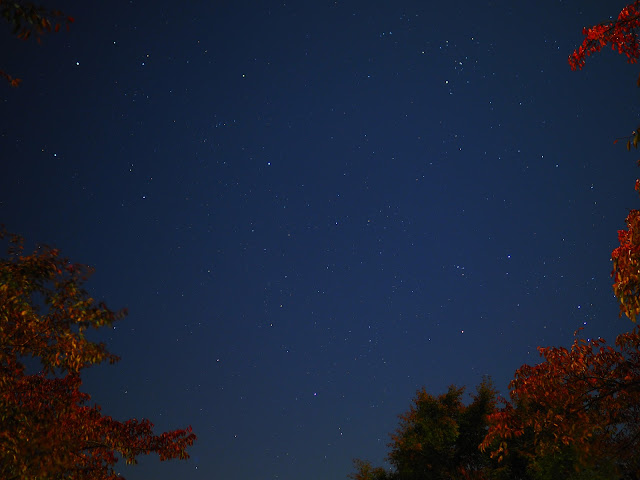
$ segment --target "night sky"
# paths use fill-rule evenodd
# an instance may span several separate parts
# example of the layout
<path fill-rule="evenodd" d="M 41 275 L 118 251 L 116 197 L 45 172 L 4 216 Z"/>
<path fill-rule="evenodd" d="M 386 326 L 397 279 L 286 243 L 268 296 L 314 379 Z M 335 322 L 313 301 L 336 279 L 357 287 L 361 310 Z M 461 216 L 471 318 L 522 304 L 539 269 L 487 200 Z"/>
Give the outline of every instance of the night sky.
<path fill-rule="evenodd" d="M 87 288 L 114 309 L 127 307 L 130 315 L 111 329 L 96 333 L 122 361 L 86 370 L 84 389 L 115 419 L 150 418 L 159 431 L 192 426 L 198 438 L 188 462 L 159 462 L 155 454 L 121 470 L 128 480 L 159 479 L 345 479 L 356 456 L 382 465 L 389 437 L 419 387 L 439 395 L 451 384 L 466 385 L 470 393 L 486 374 L 504 394 L 516 368 L 539 360 L 536 346 L 571 345 L 575 329 L 610 340 L 633 325 L 619 314 L 612 290 L 610 254 L 629 209 L 639 206 L 634 187 L 637 155 L 612 141 L 637 127 L 638 69 L 609 50 L 590 58 L 583 72 L 571 72 L 566 57 L 582 42 L 581 28 L 616 16 L 627 0 L 457 1 L 139 1 L 89 2 L 53 0 L 46 5 L 76 17 L 71 31 L 44 36 L 42 45 L 13 38 L 7 26 L 0 34 L 4 46 L 0 68 L 24 80 L 17 90 L 2 84 L 0 223 L 34 242 L 56 245 L 70 259 L 97 268 Z"/>

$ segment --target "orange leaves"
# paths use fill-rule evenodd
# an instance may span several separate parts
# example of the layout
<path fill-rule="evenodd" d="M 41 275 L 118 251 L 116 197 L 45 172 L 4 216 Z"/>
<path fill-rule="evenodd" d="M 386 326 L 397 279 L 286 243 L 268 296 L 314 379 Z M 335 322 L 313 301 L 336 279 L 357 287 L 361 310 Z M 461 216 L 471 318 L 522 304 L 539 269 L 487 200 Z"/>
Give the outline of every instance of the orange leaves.
<path fill-rule="evenodd" d="M 627 230 L 619 230 L 618 235 L 618 240 L 620 244 L 612 253 L 613 270 L 611 274 L 614 279 L 613 290 L 620 304 L 620 315 L 625 314 L 634 322 L 640 311 L 640 210 L 631 210 L 626 220 Z M 636 181 L 636 190 L 640 189 L 640 182 Z"/>
<path fill-rule="evenodd" d="M 620 244 L 612 253 L 613 270 L 611 274 L 614 279 L 613 290 L 620 304 L 620 315 L 625 314 L 634 322 L 640 311 L 640 210 L 631 210 L 626 219 L 627 230 L 618 230 L 618 240 Z M 634 189 L 640 193 L 640 180 L 636 180 Z"/>
<path fill-rule="evenodd" d="M 637 129 L 633 131 L 631 135 L 627 137 L 621 137 L 614 140 L 614 144 L 616 144 L 619 140 L 623 139 L 627 139 L 626 147 L 628 151 L 630 151 L 632 146 L 637 149 L 640 138 L 640 127 L 637 128 Z"/>
<path fill-rule="evenodd" d="M 44 247 L 31 255 L 23 255 L 20 244 L 13 241 L 12 246 L 14 253 L 9 260 L 0 260 L 0 282 L 7 286 L 4 292 L 7 321 L 2 326 L 5 347 L 0 354 L 0 361 L 9 361 L 8 356 L 12 357 L 12 361 L 17 362 L 20 356 L 32 356 L 40 359 L 44 372 L 53 373 L 57 369 L 73 373 L 89 365 L 106 361 L 116 361 L 117 357 L 107 352 L 104 346 L 88 341 L 81 332 L 88 326 L 96 328 L 110 324 L 124 317 L 124 311 L 113 312 L 103 305 L 94 305 L 92 300 L 81 287 L 91 270 L 79 265 L 70 270 L 64 267 L 70 263 L 55 250 Z M 40 304 L 47 307 L 41 313 L 33 306 Z"/>
<path fill-rule="evenodd" d="M 536 366 L 525 365 L 518 369 L 511 384 L 511 402 L 489 417 L 489 431 L 482 444 L 482 448 L 491 450 L 494 457 L 504 458 L 513 439 L 524 434 L 532 435 L 532 441 L 524 446 L 522 453 L 537 461 L 546 456 L 566 454 L 568 447 L 579 465 L 586 466 L 596 463 L 624 462 L 627 454 L 640 448 L 640 425 L 637 420 L 637 407 L 640 403 L 640 357 L 640 331 L 637 327 L 631 332 L 619 336 L 616 341 L 616 348 L 605 345 L 602 339 L 586 340 L 576 338 L 570 350 L 552 347 L 539 349 L 544 361 Z"/>
<path fill-rule="evenodd" d="M 135 463 L 137 456 L 156 452 L 161 460 L 188 458 L 187 449 L 196 439 L 190 428 L 155 435 L 151 421 L 134 419 L 119 422 L 101 414 L 99 406 L 87 407 L 91 396 L 80 391 L 81 383 L 80 374 L 83 368 L 104 361 L 115 362 L 118 358 L 107 351 L 105 345 L 88 341 L 84 334 L 86 329 L 109 325 L 123 317 L 125 312 L 113 312 L 102 303 L 96 304 L 83 288 L 83 284 L 92 271 L 86 267 L 72 264 L 60 256 L 57 250 L 45 247 L 38 248 L 33 254 L 24 255 L 20 237 L 11 236 L 8 259 L 0 259 L 0 478 L 77 478 L 73 472 L 84 471 L 82 478 L 88 480 L 116 478 L 113 468 L 119 455 L 128 463 Z M 29 375 L 23 362 L 24 357 L 40 358 L 43 372 Z M 0 228 L 0 240 L 8 235 Z"/>
<path fill-rule="evenodd" d="M 0 71 L 0 76 L 4 77 L 9 83 L 12 87 L 18 87 L 22 80 L 18 78 L 15 78 L 3 71 Z"/>

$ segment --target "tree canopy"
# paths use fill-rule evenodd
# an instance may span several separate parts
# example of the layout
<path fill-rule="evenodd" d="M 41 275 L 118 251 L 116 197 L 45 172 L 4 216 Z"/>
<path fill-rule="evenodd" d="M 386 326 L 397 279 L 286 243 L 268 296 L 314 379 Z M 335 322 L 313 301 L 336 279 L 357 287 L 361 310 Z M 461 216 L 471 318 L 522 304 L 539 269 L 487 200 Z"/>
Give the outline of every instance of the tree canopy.
<path fill-rule="evenodd" d="M 491 382 L 487 378 L 479 385 L 470 405 L 462 403 L 464 388 L 452 386 L 443 395 L 433 396 L 423 388 L 417 392 L 408 412 L 400 415 L 400 424 L 395 433 L 391 435 L 389 462 L 394 468 L 391 472 L 379 467 L 372 467 L 368 461 L 355 460 L 356 472 L 349 476 L 356 480 L 407 480 L 430 479 L 462 479 L 479 478 L 494 464 L 489 455 L 479 450 L 478 446 L 486 434 L 488 426 L 486 417 L 495 410 L 496 392 Z"/>
<path fill-rule="evenodd" d="M 613 287 L 615 296 L 618 300 L 620 309 L 620 315 L 625 314 L 634 322 L 640 313 L 640 211 L 632 208 L 625 221 L 628 230 L 618 230 L 618 237 L 619 245 L 611 254 L 613 265 L 612 275 L 614 279 Z M 640 181 L 636 180 L 636 191 L 640 192 Z"/>
<path fill-rule="evenodd" d="M 509 386 L 511 402 L 504 402 L 504 407 L 489 416 L 490 427 L 481 449 L 492 451 L 492 456 L 500 461 L 509 455 L 510 443 L 523 436 L 531 439 L 525 443 L 516 441 L 520 453 L 527 457 L 533 470 L 538 473 L 550 469 L 550 459 L 563 459 L 563 465 L 571 458 L 570 466 L 608 479 L 613 472 L 625 478 L 638 472 L 640 467 L 640 391 L 640 331 L 637 327 L 632 331 L 618 336 L 614 348 L 601 339 L 586 340 L 577 337 L 570 349 L 559 347 L 538 348 L 544 361 L 536 366 L 525 365 L 519 368 Z"/>
<path fill-rule="evenodd" d="M 58 250 L 43 246 L 26 255 L 21 237 L 0 231 L 0 239 L 10 238 L 7 259 L 0 259 L 0 478 L 6 480 L 34 478 L 42 479 L 97 480 L 123 478 L 115 474 L 114 467 L 120 455 L 127 463 L 136 463 L 136 457 L 153 452 L 158 453 L 160 460 L 188 458 L 187 449 L 197 439 L 190 427 L 159 434 L 153 433 L 153 424 L 148 420 L 131 419 L 121 422 L 103 414 L 99 405 L 90 405 L 90 395 L 81 391 L 81 373 L 85 368 L 104 362 L 115 363 L 119 358 L 108 352 L 104 344 L 91 341 L 85 336 L 88 329 L 108 326 L 125 317 L 126 311 L 113 312 L 103 303 L 95 302 L 82 287 L 92 272 L 90 268 L 61 257 Z M 40 363 L 40 371 L 30 374 L 26 363 L 33 364 L 32 358 Z"/>
<path fill-rule="evenodd" d="M 349 476 L 357 480 L 492 479 L 553 480 L 557 479 L 578 480 L 640 479 L 640 338 L 640 327 L 619 335 L 611 347 L 601 338 L 583 339 L 577 330 L 572 347 L 538 347 L 542 363 L 519 367 L 509 385 L 509 400 L 502 398 L 497 403 L 495 389 L 483 381 L 470 406 L 461 404 L 462 389 L 451 386 L 445 394 L 435 397 L 422 390 L 418 392 L 408 412 L 401 416 L 400 426 L 392 438 L 388 459 L 394 470 L 386 470 L 361 460 L 355 460 L 356 472 Z M 620 305 L 620 315 L 625 314 L 634 322 L 640 313 L 640 210 L 631 210 L 626 219 L 626 229 L 618 232 L 619 245 L 611 254 L 614 293 Z M 573 70 L 583 68 L 587 57 L 609 45 L 633 63 L 639 59 L 640 0 L 624 7 L 616 19 L 583 29 L 584 41 L 568 58 Z M 627 150 L 640 144 L 640 126 L 627 139 Z M 640 180 L 636 180 L 635 188 L 640 194 Z"/>

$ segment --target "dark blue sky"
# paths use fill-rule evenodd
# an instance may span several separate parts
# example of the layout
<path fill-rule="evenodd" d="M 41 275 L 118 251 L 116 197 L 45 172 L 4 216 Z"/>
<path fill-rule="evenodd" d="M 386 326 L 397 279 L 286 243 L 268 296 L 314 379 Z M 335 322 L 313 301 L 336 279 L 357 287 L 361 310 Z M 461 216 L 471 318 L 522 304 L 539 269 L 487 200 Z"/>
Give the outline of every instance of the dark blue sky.
<path fill-rule="evenodd" d="M 189 462 L 159 463 L 154 456 L 122 470 L 128 479 L 345 479 L 355 456 L 382 463 L 388 438 L 419 387 L 439 395 L 451 384 L 473 386 L 489 374 L 503 393 L 519 365 L 538 362 L 537 345 L 570 345 L 575 329 L 585 326 L 585 336 L 612 338 L 632 324 L 619 318 L 610 280 L 610 255 L 629 208 L 637 207 L 635 155 L 611 142 L 637 126 L 637 68 L 609 51 L 592 58 L 582 72 L 570 72 L 566 56 L 582 42 L 581 28 L 615 16 L 627 1 L 543 0 L 530 5 L 509 1 L 413 2 L 125 1 L 101 4 L 68 0 L 49 5 L 77 18 L 70 31 L 45 37 L 42 45 L 14 40 L 6 30 L 1 68 L 24 79 L 19 89 L 3 88 L 0 139 L 4 175 L 0 175 L 0 222 L 31 241 L 55 245 L 72 259 L 96 267 L 89 291 L 115 308 L 128 307 L 130 315 L 115 328 L 101 334 L 122 362 L 88 371 L 84 388 L 115 418 L 148 417 L 162 430 L 192 425 L 198 437 Z"/>

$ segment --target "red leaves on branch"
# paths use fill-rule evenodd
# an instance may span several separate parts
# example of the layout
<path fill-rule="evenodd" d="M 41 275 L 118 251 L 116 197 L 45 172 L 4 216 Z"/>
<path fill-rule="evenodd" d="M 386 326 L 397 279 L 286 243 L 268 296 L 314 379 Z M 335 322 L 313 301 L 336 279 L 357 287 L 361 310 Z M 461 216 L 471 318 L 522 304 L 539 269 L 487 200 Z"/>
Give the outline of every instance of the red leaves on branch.
<path fill-rule="evenodd" d="M 587 57 L 608 45 L 621 54 L 625 54 L 630 63 L 636 63 L 640 55 L 640 49 L 637 30 L 640 26 L 640 0 L 633 3 L 623 8 L 615 21 L 601 23 L 589 28 L 584 27 L 583 32 L 585 38 L 581 46 L 570 55 L 568 60 L 572 70 L 581 69 L 584 65 Z"/>
<path fill-rule="evenodd" d="M 614 280 L 613 288 L 620 305 L 620 315 L 626 314 L 634 323 L 640 311 L 640 210 L 631 210 L 626 219 L 627 230 L 618 230 L 618 238 L 620 246 L 613 250 L 612 255 L 613 268 L 612 273 Z M 640 181 L 636 180 L 635 188 L 640 194 Z"/>
<path fill-rule="evenodd" d="M 36 478 L 41 479 L 59 478 L 91 480 L 120 478 L 113 469 L 119 455 L 128 463 L 135 463 L 137 456 L 156 452 L 161 460 L 189 458 L 186 450 L 197 439 L 189 428 L 154 435 L 150 421 L 133 419 L 121 422 L 102 414 L 99 405 L 89 405 L 90 396 L 80 391 L 82 369 L 105 361 L 113 363 L 119 359 L 107 351 L 104 344 L 92 342 L 85 337 L 86 330 L 110 325 L 124 316 L 125 312 L 112 312 L 104 304 L 95 302 L 82 287 L 92 270 L 60 257 L 57 250 L 41 246 L 31 255 L 24 255 L 20 237 L 12 236 L 8 259 L 0 259 L 0 479 Z M 42 372 L 28 375 L 24 361 L 27 357 L 40 360 Z M 0 230 L 0 239 L 7 234 Z"/>
<path fill-rule="evenodd" d="M 492 450 L 492 456 L 500 458 L 509 454 L 509 447 L 519 436 L 528 435 L 533 441 L 520 442 L 520 454 L 526 455 L 534 464 L 544 458 L 556 458 L 569 452 L 579 465 L 599 471 L 636 472 L 640 466 L 637 453 L 640 447 L 640 330 L 636 328 L 630 332 L 617 336 L 615 347 L 607 346 L 602 339 L 586 340 L 576 338 L 570 350 L 555 347 L 539 348 L 540 355 L 545 359 L 542 363 L 534 366 L 525 365 L 516 371 L 515 378 L 510 384 L 511 402 L 489 417 L 490 429 L 482 444 L 482 448 Z"/>
<path fill-rule="evenodd" d="M 640 311 L 640 210 L 631 210 L 626 219 L 627 230 L 619 230 L 618 235 L 620 246 L 613 250 L 611 257 L 613 264 L 612 276 L 614 280 L 613 287 L 614 293 L 620 304 L 620 315 L 626 314 L 634 323 Z M 640 45 L 637 32 L 640 28 L 640 0 L 636 1 L 623 8 L 615 21 L 601 23 L 583 30 L 585 38 L 581 46 L 569 56 L 569 63 L 572 69 L 581 69 L 585 64 L 586 57 L 608 45 L 619 52 L 626 55 L 630 63 L 636 63 L 640 55 Z M 632 146 L 637 149 L 640 142 L 640 127 L 629 136 L 616 139 L 615 143 L 623 138 L 627 139 L 626 146 L 629 151 Z M 640 194 L 640 182 L 636 180 L 635 188 Z M 640 76 L 637 84 L 640 86 Z"/>
<path fill-rule="evenodd" d="M 480 447 L 503 464 L 523 465 L 526 478 L 640 478 L 640 326 L 631 331 L 617 336 L 614 346 L 608 346 L 603 339 L 582 339 L 577 336 L 570 349 L 559 347 L 538 348 L 543 363 L 519 367 L 510 386 L 510 401 L 503 400 L 503 406 L 488 416 L 489 429 Z M 620 303 L 620 311 L 635 321 L 640 312 L 640 210 L 632 210 L 626 218 L 627 230 L 618 231 L 619 247 L 612 252 L 614 292 Z M 587 57 L 608 45 L 626 56 L 629 62 L 636 63 L 640 55 L 638 32 L 640 25 L 640 0 L 638 0 L 623 9 L 615 21 L 602 23 L 583 30 L 585 37 L 583 44 L 569 56 L 571 69 L 582 69 Z M 627 149 L 638 148 L 640 132 L 637 128 L 627 140 Z M 635 188 L 640 194 L 640 181 L 636 180 Z"/>
<path fill-rule="evenodd" d="M 588 472 L 578 478 L 637 478 L 640 471 L 640 337 L 640 326 L 630 332 L 619 335 L 613 347 L 606 345 L 603 339 L 585 340 L 577 337 L 570 349 L 559 347 L 538 348 L 543 362 L 535 366 L 525 365 L 516 371 L 514 380 L 509 384 L 511 402 L 504 400 L 504 406 L 489 416 L 489 430 L 480 447 L 501 461 L 513 457 L 514 453 L 528 462 L 527 470 L 542 478 L 564 478 L 575 473 L 575 468 L 567 470 L 567 465 Z M 640 313 L 640 210 L 632 210 L 626 218 L 627 230 L 618 231 L 619 247 L 612 252 L 614 292 L 620 303 L 620 311 L 634 321 Z M 569 64 L 573 70 L 583 68 L 587 57 L 608 45 L 626 56 L 630 63 L 636 63 L 640 55 L 638 32 L 640 25 L 640 0 L 623 8 L 615 21 L 602 23 L 583 30 L 585 37 L 583 44 L 569 56 Z M 640 135 L 637 128 L 627 140 L 627 150 L 638 147 Z M 635 188 L 640 194 L 640 181 L 636 180 Z"/>

